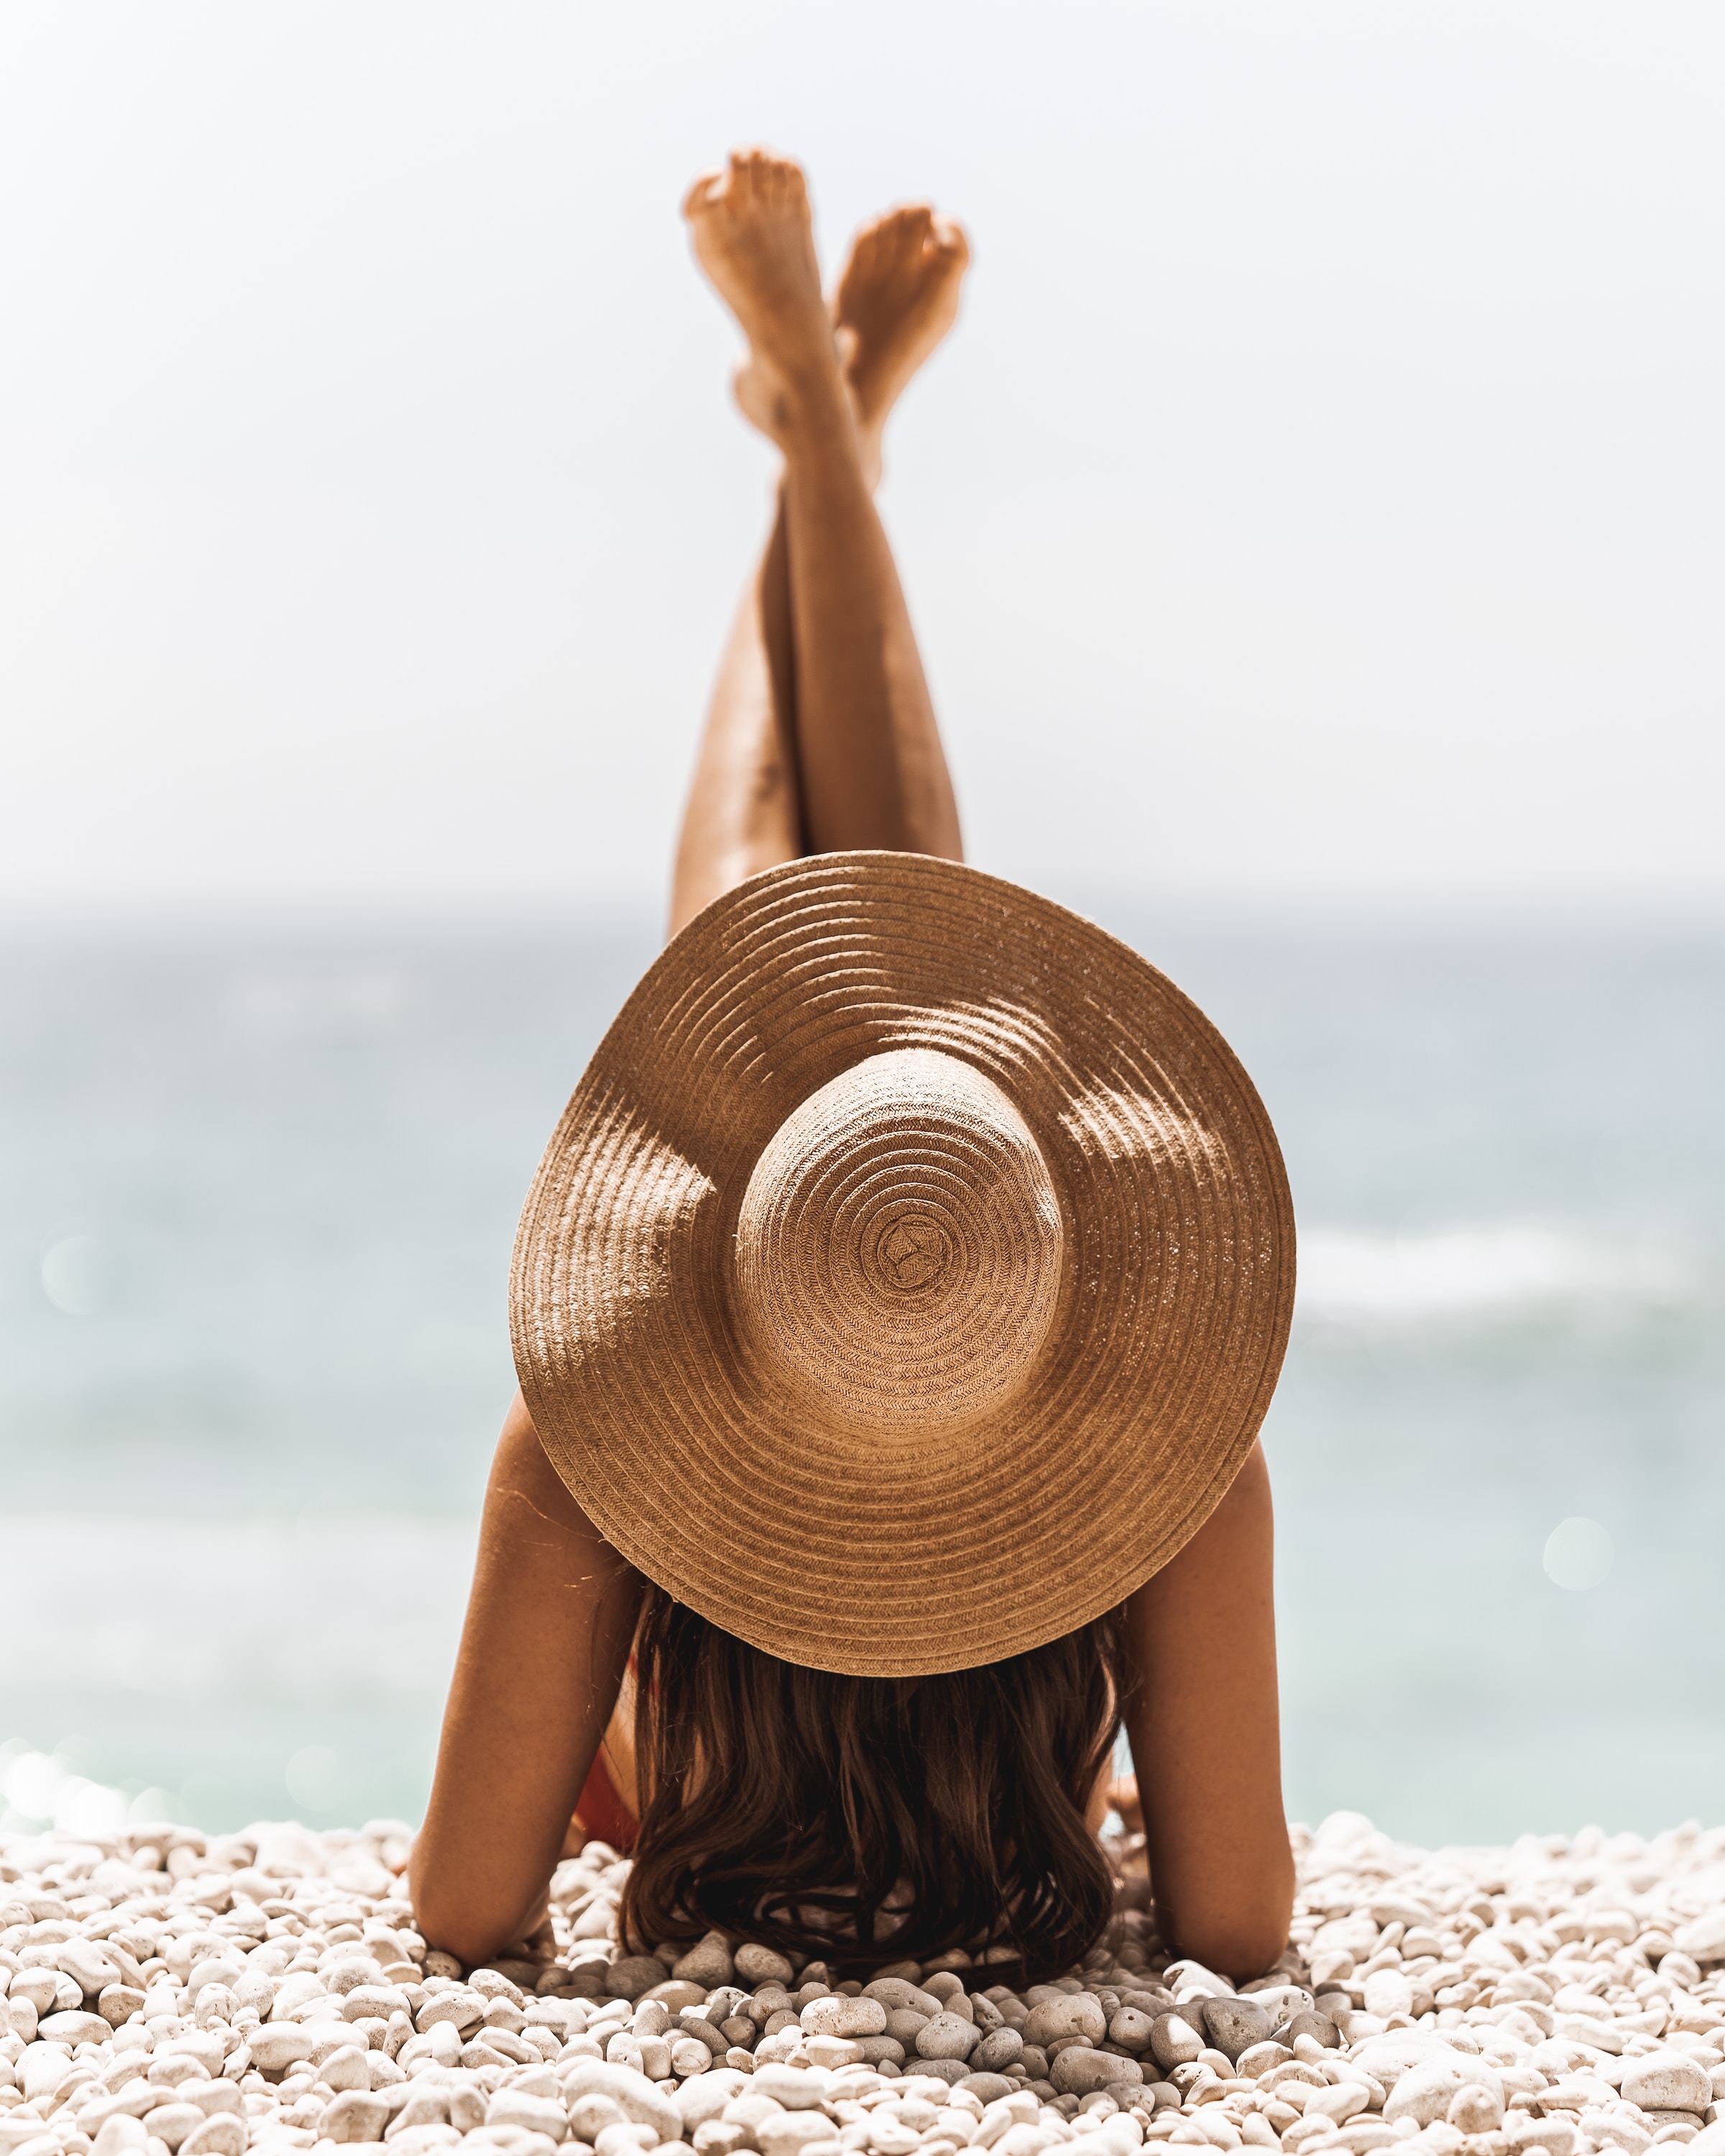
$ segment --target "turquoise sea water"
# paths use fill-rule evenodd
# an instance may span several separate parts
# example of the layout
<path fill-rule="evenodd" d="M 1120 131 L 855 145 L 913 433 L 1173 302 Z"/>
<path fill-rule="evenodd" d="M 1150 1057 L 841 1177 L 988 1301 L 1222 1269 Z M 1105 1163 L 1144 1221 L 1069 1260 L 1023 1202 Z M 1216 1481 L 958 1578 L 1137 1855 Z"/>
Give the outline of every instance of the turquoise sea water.
<path fill-rule="evenodd" d="M 114 1801 L 89 1783 L 215 1827 L 293 1811 L 319 1823 L 421 1809 L 490 1446 L 511 1387 L 502 1288 L 516 1212 L 543 1142 L 590 1048 L 655 945 L 646 918 L 558 924 L 14 936 L 0 952 L 0 1798 L 17 1824 Z M 1095 909 L 1204 1004 L 1253 1070 L 1281 1132 L 1301 1224 L 1301 1288 L 1294 1342 L 1266 1436 L 1277 1489 L 1287 1795 L 1295 1817 L 1353 1807 L 1408 1839 L 1476 1840 L 1599 1824 L 1646 1830 L 1725 1808 L 1725 932 L 1708 922 L 1230 922 L 1120 901 Z"/>

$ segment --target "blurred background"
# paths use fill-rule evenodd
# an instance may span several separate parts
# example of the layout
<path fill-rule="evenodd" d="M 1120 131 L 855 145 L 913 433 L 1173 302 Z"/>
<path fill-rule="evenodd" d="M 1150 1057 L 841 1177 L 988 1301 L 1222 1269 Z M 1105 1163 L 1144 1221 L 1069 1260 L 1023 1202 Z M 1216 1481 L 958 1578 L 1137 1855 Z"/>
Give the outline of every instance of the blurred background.
<path fill-rule="evenodd" d="M 966 220 L 976 252 L 963 321 L 895 419 L 884 497 L 950 747 L 973 859 L 1096 916 L 1180 982 L 1233 1040 L 1277 1121 L 1302 1226 L 1300 1310 L 1266 1440 L 1277 1484 L 1289 1810 L 1363 1810 L 1406 1839 L 1466 1841 L 1717 1816 L 1725 1761 L 1725 864 L 1717 839 L 1725 712 L 1725 18 L 1701 4 L 971 4 L 350 5 L 13 4 L 0 25 L 0 1819 L 418 1817 L 492 1441 L 512 1386 L 502 1291 L 516 1207 L 582 1063 L 659 940 L 666 858 L 717 646 L 768 511 L 771 459 L 727 403 L 735 333 L 687 260 L 678 199 L 730 144 L 762 138 L 806 161 L 829 268 L 857 223 L 891 201 L 927 196 Z"/>

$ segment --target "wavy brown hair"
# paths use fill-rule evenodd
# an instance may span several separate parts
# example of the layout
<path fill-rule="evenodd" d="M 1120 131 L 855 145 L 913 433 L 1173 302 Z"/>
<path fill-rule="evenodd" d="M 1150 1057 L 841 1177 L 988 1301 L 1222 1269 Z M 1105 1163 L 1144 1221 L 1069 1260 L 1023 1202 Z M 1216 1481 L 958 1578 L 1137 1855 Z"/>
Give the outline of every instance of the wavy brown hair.
<path fill-rule="evenodd" d="M 621 1912 L 624 1937 L 654 1943 L 699 1937 L 710 1930 L 863 1972 L 961 1948 L 1015 1966 L 1029 1981 L 1068 1969 L 1100 1938 L 1114 1913 L 1113 1880 L 1085 1814 L 1119 1728 L 1125 1679 L 1119 1612 L 1016 1657 L 949 1674 L 892 1678 L 847 1676 L 795 1666 L 753 1648 L 650 1587 L 637 1635 L 636 1749 L 644 1812 Z"/>

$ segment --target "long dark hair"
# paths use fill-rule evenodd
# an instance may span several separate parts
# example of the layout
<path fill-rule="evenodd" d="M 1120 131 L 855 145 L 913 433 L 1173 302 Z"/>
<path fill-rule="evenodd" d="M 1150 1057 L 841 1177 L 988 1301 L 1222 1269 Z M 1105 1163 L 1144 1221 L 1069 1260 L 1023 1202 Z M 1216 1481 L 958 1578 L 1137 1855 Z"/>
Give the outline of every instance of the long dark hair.
<path fill-rule="evenodd" d="M 897 1678 L 845 1676 L 794 1666 L 752 1647 L 650 1587 L 637 1635 L 637 1760 L 644 1811 L 621 1912 L 624 1937 L 654 1945 L 716 1931 L 863 1973 L 904 1960 L 926 1962 L 952 1948 L 984 1948 L 1028 1981 L 1067 1970 L 1100 1938 L 1114 1913 L 1113 1879 L 1084 1815 L 1120 1726 L 1125 1671 L 1118 1611 L 1009 1660 L 948 1674 Z"/>

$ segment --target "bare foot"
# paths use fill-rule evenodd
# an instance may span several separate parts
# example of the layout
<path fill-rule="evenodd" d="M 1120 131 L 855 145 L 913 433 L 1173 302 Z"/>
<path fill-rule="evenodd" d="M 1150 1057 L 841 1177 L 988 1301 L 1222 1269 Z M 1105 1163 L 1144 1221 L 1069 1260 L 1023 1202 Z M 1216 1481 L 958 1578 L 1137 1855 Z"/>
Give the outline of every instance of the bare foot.
<path fill-rule="evenodd" d="M 887 414 L 910 379 L 948 332 L 956 318 L 962 281 L 970 254 L 963 228 L 920 203 L 891 210 L 859 233 L 833 297 L 832 316 L 857 414 L 865 467 L 873 482 L 879 477 L 881 434 Z"/>
<path fill-rule="evenodd" d="M 793 162 L 759 149 L 732 153 L 723 171 L 702 176 L 691 187 L 683 204 L 698 260 L 747 336 L 752 355 L 736 378 L 737 399 L 747 417 L 780 444 L 802 408 L 840 388 L 834 333 L 822 295 L 803 174 Z"/>

